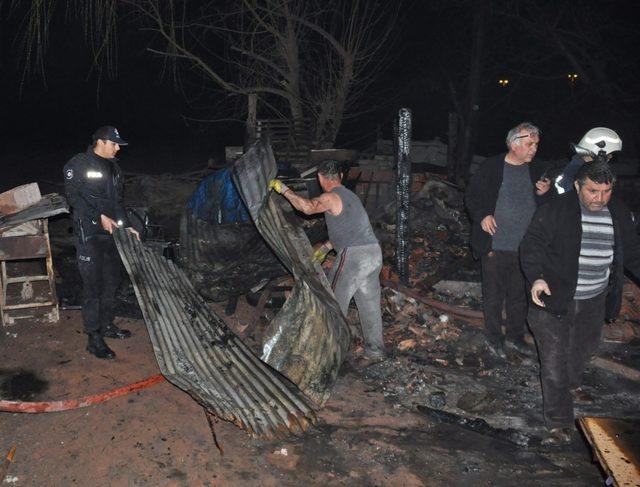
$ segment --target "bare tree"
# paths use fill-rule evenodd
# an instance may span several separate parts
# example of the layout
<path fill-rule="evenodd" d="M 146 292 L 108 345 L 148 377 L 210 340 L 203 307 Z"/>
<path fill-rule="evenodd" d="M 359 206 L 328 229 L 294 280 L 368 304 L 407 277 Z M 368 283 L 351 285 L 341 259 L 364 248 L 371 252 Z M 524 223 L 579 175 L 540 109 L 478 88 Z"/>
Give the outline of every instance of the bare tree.
<path fill-rule="evenodd" d="M 519 29 L 519 35 L 528 38 L 536 47 L 539 54 L 531 58 L 521 69 L 524 75 L 533 76 L 540 73 L 540 65 L 563 65 L 578 75 L 585 92 L 598 93 L 599 97 L 610 103 L 619 104 L 621 98 L 631 101 L 637 101 L 637 95 L 629 93 L 627 86 L 634 85 L 638 75 L 638 67 L 634 56 L 629 56 L 628 44 L 637 33 L 637 28 L 625 25 L 614 14 L 617 8 L 623 7 L 625 2 L 604 4 L 593 0 L 586 0 L 579 2 L 557 2 L 549 3 L 532 0 L 519 0 L 511 2 L 506 2 L 496 10 L 501 19 Z"/>
<path fill-rule="evenodd" d="M 426 99 L 448 99 L 448 111 L 454 112 L 458 127 L 456 152 L 450 174 L 457 180 L 465 177 L 469 159 L 474 152 L 475 140 L 484 139 L 491 150 L 502 148 L 501 131 L 523 120 L 530 119 L 544 128 L 544 150 L 548 150 L 553 139 L 553 157 L 560 157 L 570 138 L 589 128 L 582 124 L 607 123 L 637 127 L 637 105 L 640 100 L 636 82 L 640 69 L 633 52 L 638 36 L 632 1 L 606 2 L 583 0 L 579 2 L 547 2 L 540 0 L 450 0 L 439 2 L 424 2 L 422 7 L 432 21 L 423 38 L 417 74 L 425 91 L 421 93 Z M 499 79 L 508 79 L 508 85 L 499 85 Z"/>
<path fill-rule="evenodd" d="M 113 74 L 116 57 L 116 27 L 126 13 L 130 25 L 149 33 L 149 52 L 162 57 L 177 83 L 196 74 L 206 80 L 210 87 L 230 95 L 243 96 L 256 93 L 262 111 L 270 118 L 307 119 L 311 121 L 313 139 L 316 146 L 329 147 L 333 145 L 344 118 L 358 116 L 363 94 L 385 67 L 399 8 L 399 2 L 384 3 L 375 0 L 254 0 L 193 2 L 179 0 L 66 0 L 67 9 L 84 22 L 86 36 L 94 52 L 94 68 Z M 57 2 L 50 0 L 35 0 L 25 14 L 24 49 L 27 65 L 45 66 L 42 62 L 48 36 L 48 20 Z"/>
<path fill-rule="evenodd" d="M 166 43 L 163 49 L 149 48 L 154 52 L 172 59 L 179 59 L 196 68 L 218 87 L 230 93 L 245 95 L 255 93 L 273 116 L 311 120 L 315 145 L 325 147 L 333 145 L 345 116 L 355 116 L 360 98 L 372 81 L 383 70 L 397 12 L 397 8 L 383 7 L 378 3 L 364 0 L 315 2 L 299 0 L 245 0 L 224 10 L 205 8 L 187 18 L 178 19 L 165 13 L 168 2 L 155 1 L 134 2 L 147 20 L 153 21 L 153 28 Z M 222 39 L 227 47 L 225 63 L 227 74 L 222 74 L 212 57 L 216 55 L 206 48 L 211 38 Z"/>
<path fill-rule="evenodd" d="M 481 95 L 481 87 L 482 71 L 484 56 L 485 33 L 488 13 L 487 0 L 473 0 L 473 6 L 474 16 L 472 29 L 473 35 L 468 83 L 467 100 L 461 142 L 456 149 L 457 153 L 456 164 L 453 173 L 454 182 L 462 185 L 468 174 L 473 155 L 474 143 L 477 132 L 478 114 Z"/>

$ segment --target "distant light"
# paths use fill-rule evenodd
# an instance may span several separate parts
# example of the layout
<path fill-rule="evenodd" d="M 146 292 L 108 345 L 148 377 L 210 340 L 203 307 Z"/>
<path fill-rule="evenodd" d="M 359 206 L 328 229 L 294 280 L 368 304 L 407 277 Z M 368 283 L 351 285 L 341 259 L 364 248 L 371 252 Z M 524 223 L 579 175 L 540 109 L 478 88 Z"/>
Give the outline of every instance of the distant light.
<path fill-rule="evenodd" d="M 500 79 L 498 82 L 500 86 L 504 88 L 505 86 L 506 88 L 509 83 L 509 80 L 507 79 Z"/>
<path fill-rule="evenodd" d="M 575 83 L 578 78 L 578 74 L 574 73 L 571 73 L 566 76 L 571 84 Z"/>

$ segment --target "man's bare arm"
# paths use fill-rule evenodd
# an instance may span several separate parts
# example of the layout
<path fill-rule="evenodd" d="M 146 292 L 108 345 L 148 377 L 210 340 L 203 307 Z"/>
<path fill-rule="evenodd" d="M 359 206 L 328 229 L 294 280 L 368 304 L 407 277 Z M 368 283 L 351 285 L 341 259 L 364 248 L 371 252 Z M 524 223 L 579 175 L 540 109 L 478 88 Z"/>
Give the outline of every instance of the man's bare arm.
<path fill-rule="evenodd" d="M 293 190 L 289 189 L 284 192 L 283 196 L 290 202 L 295 209 L 307 215 L 322 213 L 329 210 L 334 215 L 340 204 L 340 199 L 337 195 L 329 193 L 325 193 L 313 199 L 309 199 L 299 196 Z"/>

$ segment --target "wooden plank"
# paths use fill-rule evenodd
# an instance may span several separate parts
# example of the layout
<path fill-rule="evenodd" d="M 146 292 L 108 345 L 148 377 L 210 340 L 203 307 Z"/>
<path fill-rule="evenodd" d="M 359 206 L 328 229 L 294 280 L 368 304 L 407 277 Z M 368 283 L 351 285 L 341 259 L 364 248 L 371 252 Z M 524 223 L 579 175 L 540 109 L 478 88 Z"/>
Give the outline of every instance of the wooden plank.
<path fill-rule="evenodd" d="M 50 300 L 46 301 L 17 304 L 5 304 L 2 309 L 3 311 L 12 310 L 20 310 L 33 308 L 48 307 L 56 305 L 57 307 L 57 302 Z"/>
<path fill-rule="evenodd" d="M 369 173 L 369 177 L 367 182 L 366 177 L 367 175 L 364 171 L 362 174 L 364 179 L 360 184 L 364 183 L 364 187 L 365 189 L 363 197 L 363 201 L 362 201 L 365 208 L 369 208 L 370 207 L 369 202 L 369 195 L 371 187 L 371 183 L 373 178 L 373 173 Z"/>
<path fill-rule="evenodd" d="M 636 369 L 629 367 L 618 362 L 600 357 L 596 357 L 591 360 L 591 364 L 608 371 L 622 376 L 635 381 L 640 382 L 640 372 Z"/>
<path fill-rule="evenodd" d="M 33 236 L 17 236 L 0 238 L 0 260 L 16 260 L 47 257 L 47 240 L 44 235 L 35 235 Z"/>
<path fill-rule="evenodd" d="M 33 276 L 8 277 L 3 281 L 7 284 L 11 284 L 35 281 L 49 281 L 49 275 L 35 275 Z"/>
<path fill-rule="evenodd" d="M 21 210 L 38 202 L 41 198 L 41 194 L 37 183 L 29 183 L 12 189 L 1 194 L 0 195 L 0 214 L 9 215 Z"/>
<path fill-rule="evenodd" d="M 631 486 L 640 486 L 640 419 L 583 417 L 578 419 L 578 424 L 591 446 L 598 461 L 613 482 L 614 486 L 626 487 Z"/>
<path fill-rule="evenodd" d="M 59 317 L 58 304 L 58 300 L 55 282 L 55 274 L 53 266 L 53 262 L 48 229 L 48 220 L 44 220 L 43 224 L 44 228 L 43 227 L 46 249 L 46 265 L 50 291 L 51 291 L 51 299 L 55 306 L 52 317 L 56 323 Z"/>

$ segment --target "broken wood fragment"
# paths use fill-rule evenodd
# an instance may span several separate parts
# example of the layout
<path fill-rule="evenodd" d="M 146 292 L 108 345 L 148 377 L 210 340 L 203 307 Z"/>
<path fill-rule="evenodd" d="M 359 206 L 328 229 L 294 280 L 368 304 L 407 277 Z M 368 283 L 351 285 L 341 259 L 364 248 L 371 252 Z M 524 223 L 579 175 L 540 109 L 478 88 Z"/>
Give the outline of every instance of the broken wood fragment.
<path fill-rule="evenodd" d="M 469 323 L 476 325 L 481 325 L 482 322 L 478 323 L 478 320 L 483 320 L 483 314 L 482 312 L 449 305 L 442 302 L 425 296 L 415 290 L 401 284 L 388 279 L 382 279 L 381 284 L 386 287 L 388 287 L 414 299 L 439 310 L 465 319 L 474 320 Z"/>
<path fill-rule="evenodd" d="M 217 418 L 209 411 L 205 408 L 203 408 L 206 416 L 209 427 L 213 437 L 214 443 L 220 454 L 220 456 L 224 456 L 224 449 L 222 445 L 218 440 L 215 430 L 215 423 L 217 422 Z"/>
<path fill-rule="evenodd" d="M 539 442 L 539 439 L 512 428 L 503 429 L 494 427 L 488 424 L 484 419 L 478 418 L 469 418 L 450 412 L 421 405 L 417 405 L 417 411 L 435 421 L 450 424 L 456 425 L 473 432 L 492 437 L 499 440 L 504 441 L 523 447 Z"/>
<path fill-rule="evenodd" d="M 640 419 L 583 417 L 578 419 L 578 425 L 584 433 L 594 452 L 596 458 L 615 486 L 640 485 L 640 444 L 638 440 L 640 433 Z M 611 485 L 608 481 L 606 485 Z"/>
<path fill-rule="evenodd" d="M 627 378 L 628 379 L 638 382 L 640 382 L 640 371 L 627 366 L 613 360 L 608 359 L 601 357 L 595 357 L 591 360 L 591 364 L 592 364 L 600 368 Z"/>
<path fill-rule="evenodd" d="M 0 467 L 0 480 L 4 480 L 7 474 L 9 468 L 13 460 L 17 446 L 13 444 Z"/>
<path fill-rule="evenodd" d="M 398 343 L 397 348 L 399 351 L 403 352 L 408 350 L 413 349 L 417 346 L 417 341 L 413 338 L 409 338 L 411 339 L 405 339 Z"/>

